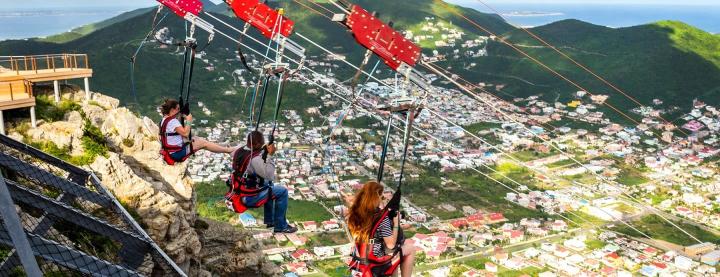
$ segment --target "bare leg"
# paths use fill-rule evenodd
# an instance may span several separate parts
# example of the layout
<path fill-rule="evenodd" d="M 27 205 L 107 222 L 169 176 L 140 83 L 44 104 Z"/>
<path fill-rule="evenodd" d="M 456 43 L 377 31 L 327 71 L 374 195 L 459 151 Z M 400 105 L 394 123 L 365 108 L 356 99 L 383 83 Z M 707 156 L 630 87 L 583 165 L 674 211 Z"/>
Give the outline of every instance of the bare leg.
<path fill-rule="evenodd" d="M 414 266 L 415 251 L 416 251 L 415 247 L 412 245 L 408 245 L 406 244 L 401 247 L 403 251 L 404 260 L 402 262 L 400 266 L 401 272 L 401 276 L 404 277 L 411 277 Z"/>
<path fill-rule="evenodd" d="M 218 153 L 228 153 L 228 154 L 232 152 L 237 148 L 233 147 L 224 147 L 219 145 L 215 143 L 210 142 L 202 138 L 196 137 L 194 138 L 193 139 L 193 150 L 196 151 L 203 149 L 211 152 Z"/>

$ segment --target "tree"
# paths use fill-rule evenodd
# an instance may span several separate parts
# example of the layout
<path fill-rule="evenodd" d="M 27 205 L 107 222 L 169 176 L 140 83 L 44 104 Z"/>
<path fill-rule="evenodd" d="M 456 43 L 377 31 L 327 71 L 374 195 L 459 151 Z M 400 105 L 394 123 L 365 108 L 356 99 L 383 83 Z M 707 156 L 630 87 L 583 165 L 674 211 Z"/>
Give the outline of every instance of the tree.
<path fill-rule="evenodd" d="M 426 260 L 426 256 L 425 252 L 421 251 L 417 251 L 415 257 L 415 261 L 418 263 L 424 263 Z"/>

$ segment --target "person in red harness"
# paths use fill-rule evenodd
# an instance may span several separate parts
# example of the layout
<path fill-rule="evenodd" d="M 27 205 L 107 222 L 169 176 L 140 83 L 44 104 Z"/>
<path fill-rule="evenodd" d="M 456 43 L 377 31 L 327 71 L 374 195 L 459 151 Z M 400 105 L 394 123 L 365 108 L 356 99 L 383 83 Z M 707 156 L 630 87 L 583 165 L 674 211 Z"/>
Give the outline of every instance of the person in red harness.
<path fill-rule="evenodd" d="M 194 153 L 202 149 L 217 153 L 231 153 L 240 147 L 225 147 L 208 141 L 199 137 L 194 137 L 189 141 L 184 141 L 188 139 L 191 129 L 190 124 L 183 126 L 177 118 L 180 110 L 179 102 L 174 99 L 166 99 L 161 106 L 161 110 L 163 117 L 160 123 L 160 137 L 162 150 L 161 151 L 166 162 L 171 165 L 177 162 L 181 162 Z M 192 122 L 192 115 L 187 115 L 184 119 L 188 122 Z"/>
<path fill-rule="evenodd" d="M 249 161 L 243 173 L 245 180 L 244 182 L 246 186 L 250 183 L 255 183 L 252 189 L 247 189 L 248 193 L 240 195 L 242 199 L 238 199 L 244 207 L 254 208 L 264 206 L 264 224 L 269 228 L 273 228 L 275 233 L 293 233 L 297 232 L 297 228 L 288 224 L 286 217 L 286 213 L 288 208 L 288 191 L 286 187 L 281 185 L 274 185 L 275 175 L 275 166 L 274 155 L 276 151 L 274 144 L 265 145 L 265 141 L 262 133 L 258 131 L 253 131 L 248 135 L 247 142 L 247 148 L 243 149 L 239 149 L 233 154 L 234 160 L 240 160 L 239 156 L 248 156 Z M 267 151 L 267 155 L 263 158 L 262 151 Z M 233 209 L 241 213 L 243 208 Z M 242 173 L 235 171 L 233 175 Z M 244 167 L 240 166 L 238 168 L 242 169 Z"/>
<path fill-rule="evenodd" d="M 383 186 L 375 181 L 368 181 L 355 196 L 350 207 L 347 218 L 348 227 L 355 241 L 356 247 L 350 267 L 361 276 L 368 277 L 396 275 L 398 267 L 402 277 L 411 277 L 414 266 L 415 246 L 405 244 L 399 224 L 399 213 L 395 212 L 394 218 L 388 210 L 381 208 L 382 197 L 384 190 Z"/>

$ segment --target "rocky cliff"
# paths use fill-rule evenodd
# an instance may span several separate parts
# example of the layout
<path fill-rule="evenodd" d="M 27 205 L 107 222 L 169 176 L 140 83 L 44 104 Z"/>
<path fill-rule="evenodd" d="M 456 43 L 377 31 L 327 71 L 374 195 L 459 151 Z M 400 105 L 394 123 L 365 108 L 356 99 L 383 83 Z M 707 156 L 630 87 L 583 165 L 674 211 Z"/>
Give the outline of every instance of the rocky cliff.
<path fill-rule="evenodd" d="M 86 167 L 96 173 L 106 187 L 129 209 L 138 215 L 146 230 L 177 264 L 192 276 L 209 276 L 213 275 L 230 276 L 272 276 L 281 274 L 280 269 L 263 257 L 259 243 L 253 239 L 251 234 L 224 223 L 199 219 L 195 210 L 194 185 L 187 173 L 187 162 L 171 166 L 166 165 L 158 154 L 160 146 L 157 141 L 158 125 L 147 117 L 140 117 L 123 107 L 119 107 L 119 100 L 94 92 L 90 102 L 83 102 L 84 92 L 71 92 L 62 96 L 78 104 L 79 108 L 66 113 L 63 120 L 48 122 L 39 121 L 37 128 L 32 128 L 21 134 L 15 132 L 10 136 L 35 142 L 51 141 L 62 149 L 67 149 L 71 155 L 81 155 L 85 151 L 82 141 L 83 127 L 88 121 L 99 128 L 106 139 L 109 150 L 106 155 L 99 155 Z"/>

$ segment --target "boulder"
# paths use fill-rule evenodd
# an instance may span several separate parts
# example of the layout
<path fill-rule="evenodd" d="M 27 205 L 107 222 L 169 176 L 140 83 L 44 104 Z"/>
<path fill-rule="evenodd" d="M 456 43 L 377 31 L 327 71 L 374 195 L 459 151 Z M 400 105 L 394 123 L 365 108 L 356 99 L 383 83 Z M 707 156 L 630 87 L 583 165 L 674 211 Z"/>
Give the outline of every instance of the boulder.
<path fill-rule="evenodd" d="M 83 126 L 82 121 L 78 122 L 58 121 L 59 122 L 45 123 L 35 128 L 30 128 L 28 131 L 28 136 L 34 141 L 51 141 L 59 147 L 61 148 L 68 147 L 68 148 L 80 146 L 80 140 L 83 134 Z"/>
<path fill-rule="evenodd" d="M 222 276 L 282 276 L 282 270 L 277 266 L 265 258 L 261 251 L 262 245 L 258 240 L 254 239 L 250 233 L 246 231 L 240 230 L 230 224 L 207 219 L 208 228 L 202 232 L 202 241 L 204 246 L 200 254 L 203 264 L 211 271 Z"/>
<path fill-rule="evenodd" d="M 123 161 L 117 153 L 110 153 L 108 158 L 98 157 L 90 167 L 98 176 L 106 187 L 125 205 L 136 212 L 142 219 L 148 233 L 180 266 L 187 270 L 193 260 L 199 253 L 202 247 L 199 236 L 193 227 L 195 218 L 193 210 L 186 210 L 184 206 L 180 204 L 174 195 L 163 190 L 164 186 L 159 187 L 139 177 L 131 167 Z"/>
<path fill-rule="evenodd" d="M 252 234 L 241 231 L 226 223 L 215 222 L 203 233 L 195 229 L 197 217 L 193 184 L 187 173 L 188 163 L 181 163 L 169 167 L 159 154 L 158 124 L 148 117 L 140 118 L 126 108 L 118 108 L 119 100 L 93 92 L 92 102 L 85 103 L 84 93 L 75 92 L 63 96 L 81 104 L 83 118 L 80 112 L 74 111 L 66 114 L 64 121 L 39 124 L 38 128 L 31 128 L 28 132 L 28 138 L 37 141 L 52 141 L 60 147 L 69 147 L 74 152 L 82 151 L 81 140 L 85 119 L 98 126 L 105 137 L 111 150 L 106 157 L 99 156 L 89 167 L 100 178 L 102 183 L 127 207 L 138 214 L 142 224 L 148 233 L 173 260 L 191 276 L 280 276 L 282 271 L 262 255 L 260 243 L 252 238 Z"/>

